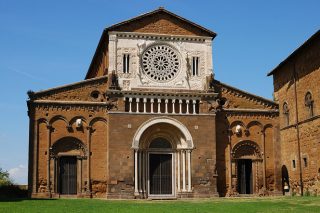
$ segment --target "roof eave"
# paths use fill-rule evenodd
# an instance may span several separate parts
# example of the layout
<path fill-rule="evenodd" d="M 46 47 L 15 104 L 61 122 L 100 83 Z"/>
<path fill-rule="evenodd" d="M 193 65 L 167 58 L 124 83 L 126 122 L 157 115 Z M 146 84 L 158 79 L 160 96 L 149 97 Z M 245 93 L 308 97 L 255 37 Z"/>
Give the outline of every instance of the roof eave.
<path fill-rule="evenodd" d="M 299 54 L 299 52 L 307 46 L 315 39 L 318 37 L 320 37 L 320 30 L 319 30 L 315 33 L 300 46 L 295 50 L 284 60 L 279 64 L 270 72 L 266 75 L 269 76 L 273 75 L 276 71 L 290 60 L 298 54 Z"/>

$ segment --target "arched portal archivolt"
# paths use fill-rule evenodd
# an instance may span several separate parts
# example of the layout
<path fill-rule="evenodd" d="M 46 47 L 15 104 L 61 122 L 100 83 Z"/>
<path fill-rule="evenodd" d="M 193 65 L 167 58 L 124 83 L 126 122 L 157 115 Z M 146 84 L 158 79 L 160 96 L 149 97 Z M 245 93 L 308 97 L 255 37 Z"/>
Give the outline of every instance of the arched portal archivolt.
<path fill-rule="evenodd" d="M 165 124 L 172 126 L 176 129 L 178 129 L 183 137 L 184 138 L 180 141 L 181 143 L 179 148 L 189 149 L 193 149 L 194 147 L 192 137 L 188 129 L 179 121 L 175 119 L 167 117 L 160 117 L 156 118 L 153 118 L 143 123 L 138 129 L 135 134 L 133 138 L 132 147 L 134 149 L 139 149 L 141 141 L 146 131 L 156 125 L 160 125 Z M 172 135 L 172 137 L 176 137 L 171 133 L 170 134 L 171 131 L 166 130 L 159 132 L 159 136 L 165 137 L 163 136 L 166 135 Z"/>
<path fill-rule="evenodd" d="M 60 153 L 68 153 L 72 155 L 82 156 L 86 156 L 88 155 L 88 151 L 86 146 L 78 139 L 73 137 L 64 137 L 60 139 L 53 144 L 50 149 L 51 151 L 51 155 L 56 156 Z"/>
<path fill-rule="evenodd" d="M 232 157 L 235 159 L 245 158 L 250 159 L 260 159 L 262 158 L 260 148 L 258 144 L 252 141 L 248 140 L 244 141 L 242 141 L 238 143 L 233 147 L 232 152 Z"/>
<path fill-rule="evenodd" d="M 138 129 L 133 137 L 132 146 L 134 150 L 134 195 L 145 197 L 153 196 L 175 197 L 177 192 L 192 192 L 191 169 L 191 153 L 194 148 L 193 140 L 189 131 L 182 123 L 175 119 L 167 117 L 157 117 L 144 122 Z M 160 176 L 155 171 L 158 169 L 163 169 L 167 168 L 160 172 Z"/>

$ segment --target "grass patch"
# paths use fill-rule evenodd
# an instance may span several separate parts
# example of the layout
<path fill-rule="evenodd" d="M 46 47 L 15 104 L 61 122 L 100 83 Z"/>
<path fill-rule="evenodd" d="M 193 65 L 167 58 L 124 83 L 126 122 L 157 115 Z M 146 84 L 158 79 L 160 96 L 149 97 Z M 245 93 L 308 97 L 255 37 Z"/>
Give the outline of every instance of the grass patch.
<path fill-rule="evenodd" d="M 117 213 L 128 212 L 132 213 L 136 212 L 141 213 L 157 213 L 168 212 L 172 213 L 179 212 L 187 213 L 192 212 L 197 212 L 201 213 L 210 212 L 221 212 L 225 213 L 232 212 L 242 212 L 246 213 L 255 212 L 266 212 L 270 213 L 275 212 L 320 212 L 320 199 L 316 197 L 278 197 L 274 198 L 235 198 L 231 199 L 223 198 L 200 200 L 202 199 L 192 200 L 164 201 L 152 201 L 136 200 L 124 201 L 116 200 L 82 199 L 14 199 L 0 200 L 0 213 L 11 212 L 30 212 L 34 213 L 39 212 L 69 212 L 108 212 Z"/>

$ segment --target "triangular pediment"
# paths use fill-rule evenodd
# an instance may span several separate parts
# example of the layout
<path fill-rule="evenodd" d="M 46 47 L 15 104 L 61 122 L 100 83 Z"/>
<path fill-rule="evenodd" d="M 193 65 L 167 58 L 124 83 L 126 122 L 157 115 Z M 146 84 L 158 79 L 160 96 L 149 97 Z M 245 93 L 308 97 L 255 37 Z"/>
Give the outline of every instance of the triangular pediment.
<path fill-rule="evenodd" d="M 106 29 L 108 31 L 133 32 L 162 34 L 179 35 L 200 36 L 215 37 L 217 34 L 201 26 L 190 21 L 162 8 L 153 11 L 122 22 L 111 26 Z"/>
<path fill-rule="evenodd" d="M 229 109 L 236 109 L 257 110 L 277 110 L 278 108 L 278 104 L 272 101 L 267 99 L 247 92 L 231 86 L 218 81 L 215 82 L 215 87 L 217 91 L 220 95 L 222 99 L 226 100 L 226 105 L 225 107 Z"/>
<path fill-rule="evenodd" d="M 104 98 L 103 94 L 106 90 L 108 85 L 107 86 L 108 77 L 106 76 L 99 77 L 90 79 L 66 85 L 48 89 L 36 92 L 30 91 L 28 93 L 30 100 L 51 101 L 95 101 L 99 102 Z M 97 98 L 93 98 L 93 93 L 96 93 Z"/>

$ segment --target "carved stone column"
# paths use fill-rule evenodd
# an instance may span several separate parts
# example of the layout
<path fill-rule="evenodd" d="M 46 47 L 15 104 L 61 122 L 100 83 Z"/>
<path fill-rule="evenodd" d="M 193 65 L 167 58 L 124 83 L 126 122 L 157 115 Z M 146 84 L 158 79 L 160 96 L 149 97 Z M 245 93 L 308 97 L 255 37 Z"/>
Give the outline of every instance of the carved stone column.
<path fill-rule="evenodd" d="M 142 193 L 142 175 L 143 177 L 142 170 L 142 153 L 141 149 L 138 153 L 138 182 L 139 188 L 138 186 L 139 192 L 141 195 Z"/>
<path fill-rule="evenodd" d="M 130 97 L 129 100 L 129 113 L 133 112 L 132 111 L 132 97 Z"/>
<path fill-rule="evenodd" d="M 188 170 L 188 192 L 191 192 L 191 150 L 187 150 L 187 154 Z"/>
<path fill-rule="evenodd" d="M 183 182 L 182 180 L 183 184 L 183 187 L 182 191 L 185 192 L 186 190 L 186 161 L 185 163 L 186 159 L 186 155 L 185 157 L 186 153 L 185 150 L 182 150 L 182 168 L 183 166 L 182 170 L 183 176 L 182 175 L 183 179 Z"/>
<path fill-rule="evenodd" d="M 165 113 L 168 113 L 168 99 L 165 99 Z"/>
<path fill-rule="evenodd" d="M 175 99 L 172 99 L 172 114 L 175 114 Z"/>
<path fill-rule="evenodd" d="M 155 112 L 153 110 L 154 98 L 151 98 L 150 101 L 150 112 L 153 113 Z"/>
<path fill-rule="evenodd" d="M 134 151 L 134 195 L 137 196 L 139 195 L 138 186 L 138 151 L 136 148 Z"/>
<path fill-rule="evenodd" d="M 180 160 L 180 150 L 178 150 L 177 153 L 177 189 L 179 193 L 181 191 L 180 180 L 181 175 Z"/>
<path fill-rule="evenodd" d="M 139 104 L 140 98 L 136 98 L 136 112 L 139 113 Z"/>
<path fill-rule="evenodd" d="M 146 113 L 146 108 L 147 98 L 143 98 L 143 112 Z"/>
<path fill-rule="evenodd" d="M 189 100 L 186 100 L 186 114 L 189 114 Z"/>
<path fill-rule="evenodd" d="M 158 105 L 158 113 L 161 113 L 161 99 L 157 99 Z"/>
<path fill-rule="evenodd" d="M 180 98 L 179 103 L 179 114 L 182 114 L 182 104 L 183 102 Z"/>
<path fill-rule="evenodd" d="M 191 101 L 193 102 L 193 114 L 196 114 L 196 100 Z"/>

